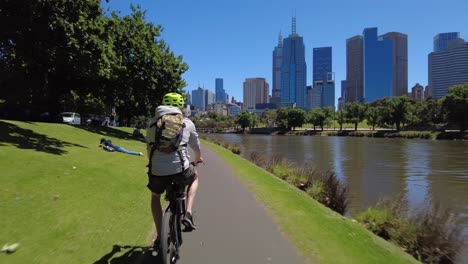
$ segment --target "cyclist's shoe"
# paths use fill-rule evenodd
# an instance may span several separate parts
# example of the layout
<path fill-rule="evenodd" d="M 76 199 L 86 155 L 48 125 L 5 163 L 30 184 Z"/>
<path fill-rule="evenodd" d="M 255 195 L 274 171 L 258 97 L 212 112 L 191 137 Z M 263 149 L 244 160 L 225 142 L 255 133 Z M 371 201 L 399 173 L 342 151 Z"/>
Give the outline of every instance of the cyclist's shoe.
<path fill-rule="evenodd" d="M 155 239 L 154 238 L 152 246 L 154 252 L 155 251 L 159 252 L 159 250 L 160 242 L 159 237 Z"/>
<path fill-rule="evenodd" d="M 185 231 L 191 231 L 196 229 L 196 225 L 194 223 L 192 214 L 190 212 L 186 212 L 185 216 L 182 220 L 181 222 L 185 227 Z"/>

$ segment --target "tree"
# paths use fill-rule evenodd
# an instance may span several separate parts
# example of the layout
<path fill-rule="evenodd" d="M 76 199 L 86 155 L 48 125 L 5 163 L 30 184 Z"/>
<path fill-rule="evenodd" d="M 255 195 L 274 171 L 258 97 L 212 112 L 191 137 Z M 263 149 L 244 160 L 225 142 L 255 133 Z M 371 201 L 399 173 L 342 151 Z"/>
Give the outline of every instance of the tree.
<path fill-rule="evenodd" d="M 320 126 L 322 131 L 324 130 L 325 116 L 323 109 L 319 108 L 315 108 L 311 110 L 308 115 L 308 122 L 314 125 L 314 132 L 316 128 L 316 126 Z"/>
<path fill-rule="evenodd" d="M 302 109 L 297 108 L 293 108 L 288 111 L 288 129 L 289 131 L 292 127 L 293 131 L 294 131 L 296 127 L 302 127 L 306 120 L 306 111 Z"/>
<path fill-rule="evenodd" d="M 407 96 L 404 95 L 402 96 L 393 97 L 389 106 L 391 111 L 391 115 L 393 120 L 393 122 L 396 126 L 398 132 L 401 128 L 402 123 L 404 125 L 408 120 L 408 114 L 410 107 L 413 102 L 412 99 Z"/>
<path fill-rule="evenodd" d="M 161 101 L 164 94 L 170 92 L 184 93 L 183 89 L 186 85 L 181 76 L 189 68 L 182 60 L 181 56 L 176 57 L 164 40 L 159 38 L 162 27 L 145 21 L 145 12 L 141 11 L 139 7 L 132 6 L 132 14 L 120 18 L 115 12 L 107 21 L 108 37 L 109 46 L 112 48 L 109 54 L 111 65 L 110 75 L 105 84 L 106 104 L 115 106 L 118 112 L 129 122 L 133 115 L 149 115 Z"/>
<path fill-rule="evenodd" d="M 160 36 L 163 27 L 145 22 L 145 12 L 134 6 L 130 15 L 119 17 L 115 12 L 108 16 L 103 16 L 99 0 L 82 0 L 78 1 L 60 0 L 45 0 L 41 1 L 23 0 L 3 0 L 0 9 L 0 100 L 4 105 L 2 110 L 19 115 L 13 118 L 31 118 L 45 111 L 58 116 L 59 111 L 75 109 L 85 114 L 91 103 L 97 111 L 103 104 L 109 113 L 112 106 L 117 108 L 117 113 L 129 123 L 132 116 L 150 115 L 165 93 L 170 92 L 182 93 L 185 85 L 182 75 L 188 68 L 180 56 L 176 56 Z"/>
<path fill-rule="evenodd" d="M 371 126 L 373 131 L 374 129 L 375 131 L 375 126 L 376 126 L 380 123 L 380 119 L 379 110 L 380 107 L 375 107 L 369 106 L 368 108 L 366 118 L 367 116 L 367 124 Z"/>
<path fill-rule="evenodd" d="M 38 1 L 24 0 L 20 1 L 4 0 L 0 9 L 0 66 L 0 98 L 5 100 L 9 112 L 15 114 L 17 118 L 32 118 L 39 113 L 47 111 L 56 116 L 64 107 L 59 101 L 70 95 L 70 90 L 75 90 L 75 95 L 80 96 L 82 88 L 89 85 L 99 71 L 100 63 L 100 55 L 104 50 L 105 43 L 95 36 L 100 29 L 101 9 L 99 0 L 68 1 L 62 0 L 50 0 Z"/>
<path fill-rule="evenodd" d="M 448 121 L 453 123 L 459 126 L 460 131 L 464 132 L 468 127 L 468 83 L 464 84 L 456 85 L 449 88 L 446 96 L 441 99 L 443 108 L 446 112 Z"/>
<path fill-rule="evenodd" d="M 366 113 L 366 106 L 356 102 L 351 102 L 346 104 L 346 117 L 349 123 L 353 123 L 355 126 L 355 130 L 357 130 L 358 124 L 364 120 Z"/>
<path fill-rule="evenodd" d="M 444 118 L 443 117 L 441 100 L 438 101 L 433 99 L 434 98 L 430 97 L 425 100 L 422 103 L 420 115 L 421 122 L 424 123 L 429 124 L 433 126 L 436 124 L 442 123 Z"/>
<path fill-rule="evenodd" d="M 333 122 L 333 115 L 334 109 L 331 107 L 325 107 L 324 109 L 323 107 L 323 112 L 325 117 L 325 121 L 324 122 L 328 127 L 329 128 L 330 128 L 330 124 L 332 120 Z"/>
<path fill-rule="evenodd" d="M 236 121 L 235 123 L 239 125 L 241 128 L 243 133 L 245 132 L 245 128 L 251 126 L 252 118 L 251 120 L 252 114 L 248 111 L 247 110 L 237 114 Z"/>
<path fill-rule="evenodd" d="M 280 107 L 276 112 L 276 120 L 277 126 L 281 128 L 290 130 L 290 128 L 288 126 L 288 113 L 290 108 L 284 107 Z"/>
<path fill-rule="evenodd" d="M 346 112 L 344 110 L 341 110 L 337 111 L 335 115 L 335 119 L 338 123 L 340 127 L 339 130 L 342 131 L 343 124 L 346 122 Z"/>

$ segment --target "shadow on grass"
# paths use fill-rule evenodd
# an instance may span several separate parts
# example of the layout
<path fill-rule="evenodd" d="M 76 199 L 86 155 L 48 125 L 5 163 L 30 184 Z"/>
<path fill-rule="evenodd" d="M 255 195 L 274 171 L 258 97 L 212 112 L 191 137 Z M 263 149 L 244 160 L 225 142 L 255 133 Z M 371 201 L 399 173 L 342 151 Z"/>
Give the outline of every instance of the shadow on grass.
<path fill-rule="evenodd" d="M 93 133 L 95 133 L 101 135 L 104 137 L 113 137 L 128 140 L 135 140 L 137 141 L 144 142 L 144 138 L 139 138 L 130 133 L 117 129 L 111 127 L 99 126 L 78 126 L 76 127 Z"/>
<path fill-rule="evenodd" d="M 68 152 L 62 149 L 65 147 L 72 146 L 85 148 L 84 146 L 77 144 L 60 140 L 55 138 L 48 137 L 47 135 L 39 134 L 31 130 L 22 128 L 16 125 L 0 121 L 0 146 L 5 146 L 6 144 L 10 144 L 18 148 L 23 149 L 33 149 L 39 151 L 57 155 L 62 155 Z"/>
<path fill-rule="evenodd" d="M 147 247 L 135 246 L 128 246 L 114 245 L 111 251 L 95 262 L 93 264 L 157 264 L 162 263 L 160 259 L 157 255 L 153 256 L 152 253 L 154 252 Z"/>

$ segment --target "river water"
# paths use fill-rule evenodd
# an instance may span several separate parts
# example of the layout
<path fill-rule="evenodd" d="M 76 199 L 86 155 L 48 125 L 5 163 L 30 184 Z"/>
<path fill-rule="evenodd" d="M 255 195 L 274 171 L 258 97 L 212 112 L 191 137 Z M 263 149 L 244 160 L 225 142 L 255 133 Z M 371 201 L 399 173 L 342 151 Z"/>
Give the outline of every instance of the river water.
<path fill-rule="evenodd" d="M 339 179 L 345 182 L 349 188 L 349 214 L 351 215 L 373 205 L 380 199 L 394 199 L 403 193 L 407 198 L 407 206 L 413 210 L 432 204 L 438 204 L 444 208 L 448 208 L 461 217 L 461 224 L 466 242 L 468 235 L 468 141 L 453 141 L 431 140 L 340 137 L 297 136 L 257 135 L 223 134 L 204 134 L 204 136 L 219 138 L 242 145 L 242 156 L 248 158 L 253 151 L 264 153 L 267 157 L 280 156 L 299 165 L 311 165 L 321 170 L 334 170 Z M 462 255 L 462 262 L 468 263 L 468 249 L 464 249 Z"/>

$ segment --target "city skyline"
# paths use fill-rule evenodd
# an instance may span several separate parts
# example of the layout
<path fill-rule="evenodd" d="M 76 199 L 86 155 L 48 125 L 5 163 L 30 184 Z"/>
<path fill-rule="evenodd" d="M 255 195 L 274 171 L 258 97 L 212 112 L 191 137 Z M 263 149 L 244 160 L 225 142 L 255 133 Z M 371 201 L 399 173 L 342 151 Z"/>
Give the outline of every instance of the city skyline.
<path fill-rule="evenodd" d="M 386 3 L 376 3 L 369 1 L 311 3 L 307 1 L 289 1 L 285 3 L 277 1 L 241 1 L 220 5 L 208 0 L 201 3 L 193 3 L 188 1 L 184 4 L 160 1 L 138 0 L 131 3 L 141 5 L 143 10 L 147 10 L 147 20 L 162 25 L 164 29 L 161 36 L 176 55 L 181 55 L 190 68 L 183 76 L 187 83 L 186 91 L 190 92 L 199 86 L 215 91 L 215 78 L 223 78 L 225 92 L 239 101 L 242 97 L 242 85 L 245 78 L 264 77 L 273 87 L 272 74 L 272 51 L 277 44 L 279 31 L 285 37 L 291 33 L 291 20 L 294 10 L 297 21 L 297 31 L 304 37 L 306 64 L 312 65 L 313 53 L 314 48 L 329 46 L 333 48 L 333 69 L 337 83 L 335 90 L 335 99 L 339 98 L 341 88 L 339 84 L 341 80 L 346 80 L 346 40 L 356 35 L 361 35 L 364 28 L 377 27 L 380 32 L 400 32 L 408 36 L 408 92 L 417 82 L 426 87 L 428 83 L 428 55 L 433 49 L 433 39 L 438 33 L 460 32 L 460 37 L 468 40 L 463 11 L 468 9 L 468 1 L 448 1 L 443 5 L 426 1 L 403 1 L 399 0 Z M 129 4 L 115 1 L 103 2 L 103 6 L 115 10 L 121 10 L 122 14 L 129 14 Z M 311 85 L 313 79 L 310 66 L 307 73 L 307 85 Z M 252 20 L 241 19 L 255 14 L 256 19 Z M 439 17 L 443 13 L 450 13 L 450 16 Z"/>

